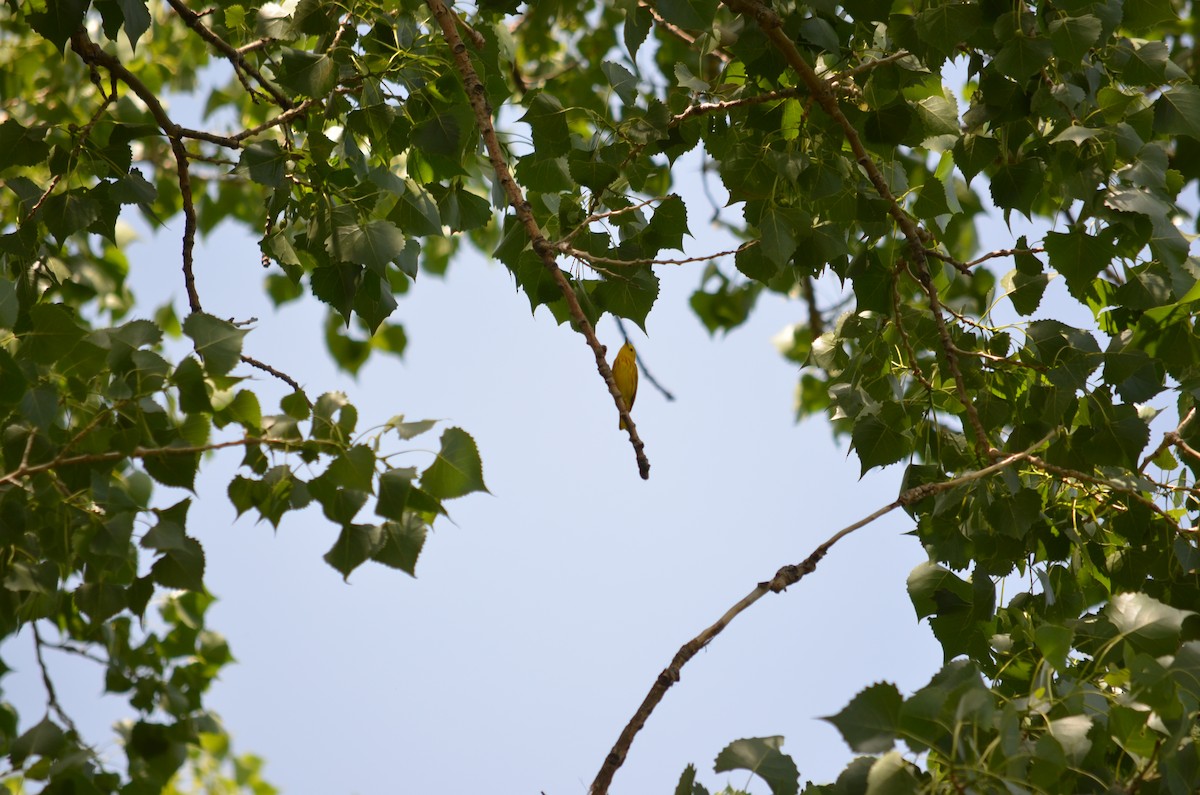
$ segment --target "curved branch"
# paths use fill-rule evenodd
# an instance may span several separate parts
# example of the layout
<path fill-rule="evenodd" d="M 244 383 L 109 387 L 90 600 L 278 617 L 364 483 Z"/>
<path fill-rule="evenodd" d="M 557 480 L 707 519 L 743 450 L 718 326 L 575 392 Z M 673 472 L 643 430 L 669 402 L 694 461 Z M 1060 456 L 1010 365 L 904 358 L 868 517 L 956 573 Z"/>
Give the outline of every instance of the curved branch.
<path fill-rule="evenodd" d="M 529 237 L 534 251 L 540 258 L 564 297 L 571 317 L 593 351 L 597 369 L 606 384 L 628 432 L 643 480 L 649 478 L 650 463 L 644 453 L 644 444 L 638 435 L 635 425 L 625 405 L 605 357 L 605 347 L 600 344 L 571 287 L 557 264 L 557 248 L 543 234 L 524 195 L 512 176 L 492 123 L 492 110 L 486 96 L 486 91 L 471 62 L 469 53 L 458 32 L 457 18 L 442 0 L 427 0 L 427 4 L 442 29 L 443 35 L 452 53 L 474 112 L 494 172 L 517 216 Z"/>

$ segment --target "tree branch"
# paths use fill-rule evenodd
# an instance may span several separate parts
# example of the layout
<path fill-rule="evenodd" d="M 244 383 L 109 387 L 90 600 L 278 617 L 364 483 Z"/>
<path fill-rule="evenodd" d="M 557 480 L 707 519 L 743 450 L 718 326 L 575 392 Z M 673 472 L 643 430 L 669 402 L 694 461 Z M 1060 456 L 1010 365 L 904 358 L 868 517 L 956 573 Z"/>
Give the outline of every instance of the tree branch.
<path fill-rule="evenodd" d="M 292 387 L 295 392 L 301 395 L 309 406 L 311 408 L 313 404 L 301 386 L 295 379 L 288 375 L 265 363 L 243 354 L 240 358 L 244 363 L 261 370 L 277 378 Z"/>
<path fill-rule="evenodd" d="M 977 452 L 984 457 L 998 454 L 992 446 L 969 396 L 946 325 L 941 303 L 929 272 L 924 234 L 892 193 L 882 173 L 867 151 L 857 131 L 841 110 L 831 84 L 817 75 L 786 32 L 782 29 L 783 21 L 777 14 L 757 0 L 724 0 L 725 5 L 734 11 L 752 18 L 800 77 L 818 104 L 842 131 L 858 163 L 877 192 L 887 205 L 888 211 L 907 239 L 916 270 L 915 277 L 928 297 L 945 358 L 955 384 L 957 396 L 967 415 L 967 422 L 973 430 Z"/>
<path fill-rule="evenodd" d="M 680 648 L 667 667 L 659 674 L 649 692 L 621 733 L 613 748 L 605 759 L 589 790 L 590 795 L 606 795 L 616 772 L 623 763 L 635 737 L 672 685 L 679 681 L 682 667 L 719 634 L 739 615 L 768 593 L 778 593 L 815 571 L 818 564 L 839 540 L 896 509 L 967 483 L 985 478 L 1020 461 L 1032 458 L 1032 452 L 1045 444 L 1057 434 L 1055 430 L 1023 452 L 1011 454 L 986 467 L 947 481 L 923 484 L 904 491 L 893 501 L 861 519 L 837 531 L 800 563 L 783 566 L 770 580 L 758 583 L 754 589 L 725 612 L 718 620 Z"/>
<path fill-rule="evenodd" d="M 30 622 L 34 641 L 36 662 L 39 668 L 44 687 L 46 691 L 48 711 L 53 711 L 66 726 L 78 737 L 79 733 L 72 719 L 66 713 L 57 698 L 57 694 L 44 659 L 43 650 L 44 642 L 39 631 L 37 621 Z"/>
<path fill-rule="evenodd" d="M 166 457 L 178 455 L 192 455 L 225 448 L 258 444 L 292 446 L 296 443 L 287 440 L 256 437 L 255 436 L 204 445 L 155 448 L 136 447 L 132 452 L 112 451 L 66 456 L 60 454 L 50 461 L 39 464 L 24 463 L 16 469 L 0 477 L 0 483 L 15 483 L 24 478 L 57 468 L 76 465 L 155 457 Z"/>
<path fill-rule="evenodd" d="M 563 295 L 571 317 L 593 351 L 597 369 L 605 382 L 629 434 L 642 478 L 648 480 L 650 465 L 644 453 L 644 444 L 638 435 L 635 425 L 624 403 L 605 357 L 605 347 L 600 344 L 571 287 L 556 262 L 556 247 L 543 234 L 534 216 L 530 205 L 512 176 L 492 123 L 492 111 L 483 86 L 471 62 L 466 46 L 459 36 L 457 18 L 442 0 L 427 0 L 427 4 L 440 26 L 451 51 L 473 109 L 494 172 L 518 218 L 529 236 L 531 244 Z"/>
<path fill-rule="evenodd" d="M 243 52 L 223 40 L 203 23 L 201 17 L 189 8 L 180 0 L 166 0 L 187 26 L 193 30 L 204 40 L 220 52 L 230 61 L 237 72 L 243 72 L 254 78 L 270 96 L 274 103 L 286 110 L 293 107 L 292 101 L 271 84 L 254 65 L 247 61 Z"/>
<path fill-rule="evenodd" d="M 711 254 L 679 259 L 644 258 L 623 260 L 596 255 L 573 247 L 563 241 L 554 246 L 564 254 L 591 263 L 616 266 L 631 267 L 646 265 L 681 265 L 699 262 L 707 262 L 721 257 L 733 255 L 743 250 L 758 244 L 757 240 L 745 242 L 736 249 L 718 252 Z"/>
<path fill-rule="evenodd" d="M 82 27 L 71 36 L 72 48 L 88 66 L 102 66 L 123 83 L 144 103 L 159 127 L 167 137 L 177 163 L 177 179 L 180 189 L 185 222 L 182 247 L 182 264 L 186 290 L 191 311 L 198 312 L 202 309 L 195 283 L 193 261 L 197 221 L 190 180 L 188 154 L 182 140 L 182 129 L 170 119 L 158 98 L 138 77 L 131 72 L 116 58 L 91 41 L 86 31 Z"/>

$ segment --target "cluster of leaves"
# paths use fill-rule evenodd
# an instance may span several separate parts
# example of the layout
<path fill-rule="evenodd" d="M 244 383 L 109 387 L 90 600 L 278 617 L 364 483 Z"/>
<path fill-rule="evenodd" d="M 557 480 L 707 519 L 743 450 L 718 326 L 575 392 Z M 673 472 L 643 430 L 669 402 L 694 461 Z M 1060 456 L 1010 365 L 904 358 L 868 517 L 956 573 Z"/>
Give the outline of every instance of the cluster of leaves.
<path fill-rule="evenodd" d="M 394 418 L 379 428 L 361 432 L 356 408 L 339 392 L 310 399 L 293 379 L 242 353 L 247 326 L 202 312 L 191 263 L 193 237 L 230 218 L 272 227 L 263 244 L 282 265 L 267 287 L 280 300 L 293 298 L 302 272 L 342 320 L 328 329 L 330 351 L 343 368 L 354 370 L 372 349 L 401 352 L 403 329 L 381 327 L 416 268 L 416 252 L 395 227 L 428 212 L 427 228 L 440 232 L 443 217 L 424 187 L 365 165 L 347 182 L 349 132 L 335 155 L 310 143 L 303 123 L 283 134 L 277 122 L 246 138 L 237 162 L 180 143 L 186 134 L 164 114 L 163 97 L 196 81 L 210 46 L 178 14 L 136 3 L 7 4 L 0 14 L 4 110 L 0 137 L 0 415 L 0 640 L 31 632 L 48 692 L 46 716 L 23 731 L 11 704 L 0 710 L 0 752 L 9 758 L 11 782 L 38 782 L 50 791 L 154 791 L 224 780 L 231 790 L 269 792 L 250 759 L 234 760 L 222 725 L 205 706 L 204 693 L 231 656 L 224 640 L 203 623 L 208 603 L 203 545 L 189 527 L 190 497 L 156 495 L 155 486 L 190 492 L 207 453 L 228 448 L 241 450 L 241 471 L 227 486 L 232 506 L 277 526 L 286 514 L 312 505 L 339 531 L 324 559 L 345 577 L 369 559 L 412 574 L 431 523 L 446 512 L 442 501 L 485 489 L 479 456 L 471 436 L 456 427 L 445 430 L 433 462 L 423 469 L 394 466 L 386 444 L 404 443 L 436 425 Z M 192 305 L 182 323 L 170 305 L 142 318 L 126 285 L 128 228 L 119 218 L 124 208 L 136 208 L 153 224 L 182 212 L 187 219 L 181 273 Z M 102 666 L 106 691 L 126 697 L 134 716 L 120 728 L 127 760 L 122 771 L 108 769 L 56 700 L 46 656 L 79 655 Z M 276 113 L 297 112 L 329 56 L 287 50 L 277 78 L 260 88 L 280 97 Z M 438 198 L 460 208 L 461 228 L 490 219 L 487 202 L 456 188 Z M 262 385 L 247 378 L 252 366 L 278 377 L 295 389 L 281 398 L 278 413 L 263 412 Z M 240 88 L 235 100 L 214 89 L 209 110 L 234 105 L 250 130 L 266 109 Z M 316 45 L 301 21 L 260 31 L 242 25 L 240 33 Z M 371 111 L 328 107 L 312 122 L 317 133 L 331 115 L 364 124 Z M 370 338 L 353 340 L 342 329 L 353 314 L 364 323 Z M 94 34 L 118 43 L 109 52 L 91 42 Z M 376 521 L 358 519 L 373 497 Z M 162 631 L 149 606 L 158 600 Z M 246 12 L 228 8 L 230 24 Z"/>
<path fill-rule="evenodd" d="M 158 586 L 203 598 L 203 551 L 187 530 L 188 501 L 152 507 L 150 484 L 189 489 L 206 450 L 240 446 L 246 471 L 229 485 L 232 504 L 274 522 L 314 501 L 341 533 L 326 559 L 345 575 L 369 559 L 411 572 L 427 528 L 450 498 L 484 488 L 478 454 L 465 432 L 446 430 L 438 459 L 425 471 L 392 468 L 378 446 L 383 433 L 407 439 L 430 425 L 394 420 L 370 441 L 356 435 L 357 413 L 342 395 L 290 393 L 271 416 L 235 369 L 250 365 L 295 382 L 241 352 L 243 327 L 203 312 L 192 255 L 194 236 L 234 219 L 261 231 L 267 293 L 279 305 L 309 293 L 330 307 L 325 341 L 339 366 L 355 372 L 374 351 L 402 353 L 407 337 L 391 315 L 418 272 L 440 273 L 463 240 L 496 255 L 529 299 L 585 333 L 606 312 L 643 324 L 657 297 L 656 263 L 705 263 L 691 307 L 711 332 L 739 326 L 765 290 L 802 298 L 808 311 L 783 353 L 803 365 L 798 414 L 828 414 L 867 471 L 907 460 L 905 506 L 931 559 L 910 577 L 912 602 L 944 647 L 947 667 L 908 699 L 888 684 L 871 686 L 832 721 L 864 757 L 819 792 L 1196 790 L 1200 785 L 1195 678 L 1200 561 L 1195 532 L 1200 345 L 1195 328 L 1200 270 L 1178 225 L 1180 193 L 1200 177 L 1200 91 L 1193 82 L 1192 4 L 1166 0 L 731 2 L 481 2 L 468 20 L 438 2 L 220 3 L 202 16 L 178 0 L 153 11 L 139 2 L 11 2 L 0 12 L 4 120 L 0 124 L 0 432 L 0 538 L 4 635 L 49 620 L 65 642 L 99 649 L 119 671 L 139 666 L 105 634 L 143 615 Z M 190 312 L 132 320 L 119 215 L 128 206 L 152 220 L 184 214 L 182 273 Z M 128 779 L 163 783 L 212 731 L 194 681 L 178 699 L 164 686 L 130 701 L 170 764 L 144 761 L 147 746 L 130 733 Z M 673 192 L 678 159 L 698 148 L 730 202 L 715 215 L 743 244 L 729 254 L 668 259 L 689 233 L 688 204 Z M 83 776 L 100 792 L 115 788 L 61 717 L 48 715 L 34 734 L 0 736 L 15 768 L 62 783 Z M 160 100 L 169 91 L 191 91 L 213 55 L 231 76 L 204 101 L 232 130 L 194 130 L 175 123 Z M 717 765 L 763 771 L 774 792 L 797 792 L 798 778 L 772 741 L 735 742 Z M 980 256 L 977 223 L 986 207 L 1040 221 L 1038 236 Z M 1079 329 L 1048 317 L 1042 300 L 1053 278 L 1093 326 Z M 1168 400 L 1179 424 L 1152 443 L 1153 400 Z M 1021 576 L 1030 586 L 998 606 L 996 583 Z M 967 107 L 946 84 L 954 65 L 965 68 Z M 836 283 L 846 291 L 840 316 L 817 302 Z M 171 358 L 164 338 L 183 333 L 196 349 Z M 158 680 L 174 678 L 173 651 L 161 651 Z M 380 524 L 354 522 L 373 494 Z M 685 773 L 680 792 L 704 791 Z M 138 517 L 152 525 L 134 543 Z M 581 266 L 563 274 L 555 257 Z"/>

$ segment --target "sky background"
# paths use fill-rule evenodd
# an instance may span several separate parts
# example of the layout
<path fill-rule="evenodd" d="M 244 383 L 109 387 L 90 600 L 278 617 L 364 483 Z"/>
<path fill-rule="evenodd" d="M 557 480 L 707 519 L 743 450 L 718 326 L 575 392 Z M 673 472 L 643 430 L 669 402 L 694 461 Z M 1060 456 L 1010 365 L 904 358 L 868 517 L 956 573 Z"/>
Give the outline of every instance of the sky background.
<path fill-rule="evenodd" d="M 266 778 L 287 793 L 493 792 L 583 794 L 621 730 L 675 651 L 781 566 L 801 561 L 834 532 L 895 499 L 904 463 L 859 478 L 859 464 L 820 417 L 795 423 L 793 394 L 800 370 L 778 354 L 770 339 L 805 316 L 802 303 L 765 293 L 747 323 L 726 336 L 711 337 L 686 304 L 705 265 L 658 267 L 662 292 L 643 332 L 626 323 L 641 356 L 677 400 L 669 403 L 643 379 L 634 413 L 653 469 L 645 482 L 584 340 L 541 310 L 534 315 L 504 266 L 472 251 L 458 258 L 445 280 L 422 274 L 395 314 L 411 340 L 402 360 L 377 354 L 356 378 L 335 370 L 324 348 L 322 307 L 309 299 L 274 311 L 259 288 L 263 275 L 253 234 L 223 225 L 196 249 L 196 281 L 207 311 L 219 317 L 258 318 L 243 351 L 296 377 L 314 398 L 326 390 L 344 390 L 359 410 L 360 431 L 403 413 L 408 419 L 445 419 L 440 428 L 407 444 L 398 465 L 427 465 L 442 428 L 457 424 L 476 438 L 490 492 L 454 501 L 427 541 L 414 578 L 372 563 L 345 581 L 321 559 L 338 534 L 316 509 L 288 515 L 277 532 L 250 514 L 237 519 L 224 491 L 242 455 L 234 449 L 207 458 L 198 482 L 189 527 L 207 553 L 207 583 L 218 599 L 208 624 L 227 636 L 238 663 L 226 669 L 209 698 L 241 750 L 264 756 Z M 842 540 L 811 577 L 753 606 L 692 661 L 646 725 L 614 783 L 613 792 L 671 792 L 686 764 L 695 763 L 709 789 L 748 786 L 748 775 L 712 773 L 712 760 L 729 741 L 781 734 L 804 779 L 831 781 L 853 756 L 824 716 L 838 712 L 859 690 L 885 679 L 908 693 L 926 683 L 943 662 L 928 625 L 917 621 L 905 589 L 906 576 L 925 556 L 906 516 L 899 510 Z M 110 724 L 128 714 L 121 699 L 104 696 L 101 666 L 49 652 L 60 701 L 93 741 L 121 760 Z M 180 217 L 131 246 L 132 286 L 145 318 L 164 300 L 186 309 L 179 265 Z M 27 630 L 0 649 L 12 672 L 2 684 L 27 726 L 40 719 L 45 701 Z M 688 200 L 696 238 L 685 243 L 688 256 L 729 249 L 731 241 L 704 226 L 710 207 Z M 270 414 L 287 390 L 263 374 L 244 368 Z M 680 162 L 680 194 L 698 196 L 696 153 Z M 996 220 L 985 231 L 996 246 L 1011 245 L 1017 234 Z M 597 330 L 612 356 L 622 339 L 607 316 Z M 160 487 L 159 504 L 171 504 L 185 495 Z M 822 305 L 834 303 L 836 284 L 819 291 Z"/>

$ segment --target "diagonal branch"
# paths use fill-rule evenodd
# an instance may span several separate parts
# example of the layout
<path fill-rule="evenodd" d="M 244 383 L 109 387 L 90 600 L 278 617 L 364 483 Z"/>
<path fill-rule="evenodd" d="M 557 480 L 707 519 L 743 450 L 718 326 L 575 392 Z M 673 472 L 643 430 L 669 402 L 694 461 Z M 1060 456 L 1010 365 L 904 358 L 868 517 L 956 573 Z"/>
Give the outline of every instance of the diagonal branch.
<path fill-rule="evenodd" d="M 965 408 L 968 423 L 974 433 L 977 452 L 985 456 L 999 455 L 992 446 L 968 392 L 946 324 L 941 302 L 929 271 L 925 242 L 926 236 L 892 193 L 882 172 L 867 151 L 856 129 L 841 110 L 830 82 L 819 77 L 783 28 L 783 20 L 773 11 L 757 0 L 723 0 L 727 7 L 754 20 L 799 76 L 821 108 L 843 132 L 856 160 L 879 195 L 886 203 L 890 214 L 908 241 L 917 281 L 927 295 L 945 358 L 956 388 L 957 397 Z"/>
<path fill-rule="evenodd" d="M 166 0 L 187 26 L 193 30 L 204 40 L 220 52 L 230 61 L 237 72 L 247 74 L 254 78 L 270 96 L 274 103 L 286 110 L 291 109 L 294 103 L 282 93 L 252 64 L 246 60 L 244 52 L 226 42 L 203 23 L 200 15 L 190 9 L 180 0 Z"/>
<path fill-rule="evenodd" d="M 988 466 L 947 481 L 923 484 L 904 491 L 894 500 L 859 520 L 837 531 L 801 562 L 784 566 L 769 580 L 759 583 L 754 589 L 725 612 L 718 620 L 680 648 L 667 667 L 659 674 L 649 692 L 621 733 L 613 748 L 605 759 L 589 790 L 590 795 L 606 795 L 616 772 L 623 763 L 635 737 L 672 685 L 679 681 L 681 668 L 728 626 L 739 615 L 769 593 L 778 593 L 815 571 L 818 564 L 839 540 L 884 516 L 897 508 L 914 504 L 928 497 L 992 475 L 1021 461 L 1032 458 L 1034 451 L 1049 441 L 1058 431 L 1054 431 L 1025 451 L 1008 455 Z"/>
<path fill-rule="evenodd" d="M 452 53 L 469 99 L 494 172 L 518 218 L 528 234 L 534 251 L 540 258 L 563 295 L 571 317 L 593 351 L 597 369 L 605 382 L 629 434 L 642 478 L 648 480 L 650 464 L 644 453 L 644 444 L 639 436 L 605 358 L 605 348 L 600 344 L 571 287 L 557 264 L 557 248 L 544 235 L 535 219 L 530 205 L 512 176 L 492 122 L 492 110 L 486 96 L 486 91 L 471 62 L 469 53 L 458 32 L 457 18 L 442 0 L 427 0 L 427 4 L 442 29 L 443 35 Z"/>

